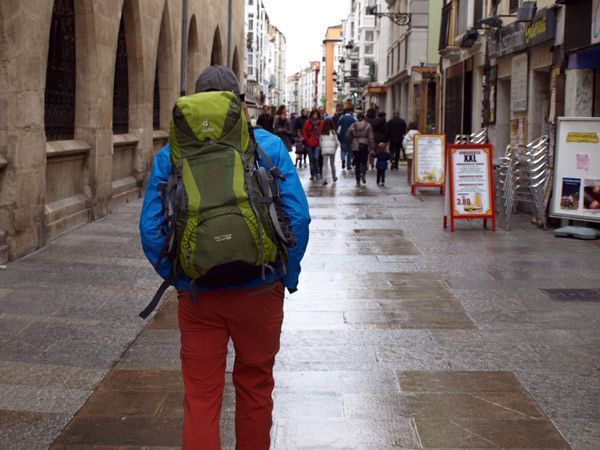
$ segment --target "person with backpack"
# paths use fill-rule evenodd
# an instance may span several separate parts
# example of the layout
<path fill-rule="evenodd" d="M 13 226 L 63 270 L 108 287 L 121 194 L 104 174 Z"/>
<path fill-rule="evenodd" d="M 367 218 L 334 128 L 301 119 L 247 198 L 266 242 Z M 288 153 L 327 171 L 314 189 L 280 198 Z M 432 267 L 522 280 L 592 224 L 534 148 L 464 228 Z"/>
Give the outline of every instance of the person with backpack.
<path fill-rule="evenodd" d="M 356 185 L 366 184 L 366 178 L 367 164 L 370 152 L 375 149 L 375 142 L 373 130 L 370 124 L 365 119 L 364 113 L 362 111 L 357 114 L 357 122 L 351 125 L 347 133 L 347 137 L 352 141 L 352 151 L 356 166 L 355 171 Z"/>
<path fill-rule="evenodd" d="M 323 184 L 324 186 L 328 184 L 327 175 L 327 168 L 329 163 L 331 170 L 333 184 L 337 181 L 335 166 L 335 154 L 339 145 L 339 141 L 335 129 L 334 123 L 332 119 L 325 119 L 320 139 L 320 146 L 324 161 L 324 179 Z"/>
<path fill-rule="evenodd" d="M 303 135 L 306 149 L 308 153 L 311 175 L 310 180 L 317 180 L 321 178 L 320 159 L 321 152 L 320 151 L 320 137 L 323 125 L 323 121 L 320 113 L 318 109 L 313 109 L 308 120 L 305 123 L 303 129 Z"/>
<path fill-rule="evenodd" d="M 401 149 L 405 160 L 406 158 L 402 144 L 402 143 L 407 130 L 406 122 L 401 118 L 399 112 L 395 111 L 392 119 L 387 122 L 386 128 L 389 141 L 390 152 L 392 155 L 392 161 L 391 170 L 398 169 Z"/>
<path fill-rule="evenodd" d="M 347 133 L 352 124 L 356 122 L 356 120 L 353 115 L 351 108 L 345 108 L 343 116 L 339 120 L 337 128 L 337 132 L 340 140 L 341 155 L 342 169 L 352 170 L 352 139 L 348 138 Z"/>
<path fill-rule="evenodd" d="M 196 83 L 197 94 L 180 98 L 173 109 L 169 143 L 156 154 L 142 209 L 140 231 L 143 250 L 155 269 L 165 281 L 150 304 L 140 315 L 146 319 L 170 284 L 177 289 L 179 323 L 181 338 L 181 368 L 185 390 L 183 418 L 183 448 L 187 450 L 200 448 L 220 449 L 219 423 L 224 388 L 228 340 L 233 339 L 235 358 L 232 377 L 236 392 L 236 432 L 237 448 L 268 450 L 272 423 L 273 364 L 279 349 L 285 287 L 291 293 L 297 291 L 300 263 L 308 242 L 310 217 L 307 200 L 296 170 L 282 141 L 263 129 L 252 129 L 248 122 L 249 116 L 234 72 L 224 66 L 211 66 L 201 73 Z"/>
<path fill-rule="evenodd" d="M 405 154 L 407 162 L 407 178 L 409 185 L 412 184 L 412 177 L 414 146 L 414 139 L 415 135 L 420 134 L 418 128 L 418 124 L 415 122 L 411 122 L 408 126 L 408 131 L 403 140 L 403 147 Z"/>

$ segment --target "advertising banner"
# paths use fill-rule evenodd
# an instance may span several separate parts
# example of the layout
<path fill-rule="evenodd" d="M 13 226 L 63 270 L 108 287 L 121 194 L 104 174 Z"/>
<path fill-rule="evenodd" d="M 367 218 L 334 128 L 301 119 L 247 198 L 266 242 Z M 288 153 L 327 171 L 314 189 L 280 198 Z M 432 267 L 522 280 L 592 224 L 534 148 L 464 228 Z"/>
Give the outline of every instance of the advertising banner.
<path fill-rule="evenodd" d="M 451 224 L 451 230 L 454 231 L 454 219 L 484 219 L 484 228 L 487 224 L 487 218 L 492 219 L 493 228 L 495 231 L 495 224 L 492 146 L 488 144 L 470 144 L 466 145 L 448 145 L 448 163 L 449 193 L 447 192 L 447 202 Z M 446 227 L 447 218 L 443 221 Z"/>
<path fill-rule="evenodd" d="M 600 118 L 573 118 L 559 117 L 557 131 L 554 180 L 550 215 L 554 217 L 600 222 Z"/>
<path fill-rule="evenodd" d="M 421 134 L 416 134 L 414 140 L 413 172 L 412 194 L 416 195 L 416 189 L 422 187 L 441 187 L 442 193 L 445 181 L 445 135 Z"/>

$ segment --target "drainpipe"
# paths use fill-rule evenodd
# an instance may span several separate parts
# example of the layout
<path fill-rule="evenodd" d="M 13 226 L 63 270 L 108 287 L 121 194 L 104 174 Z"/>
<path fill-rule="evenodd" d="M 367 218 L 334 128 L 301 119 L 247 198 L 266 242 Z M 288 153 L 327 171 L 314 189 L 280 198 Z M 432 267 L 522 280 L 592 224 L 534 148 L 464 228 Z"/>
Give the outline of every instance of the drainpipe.
<path fill-rule="evenodd" d="M 188 0 L 182 0 L 182 33 L 181 56 L 181 63 L 180 86 L 180 96 L 186 96 L 187 74 L 187 62 L 188 32 Z"/>
<path fill-rule="evenodd" d="M 233 22 L 232 6 L 233 0 L 228 0 L 228 18 L 227 41 L 227 66 L 230 67 L 232 66 L 232 20 Z"/>

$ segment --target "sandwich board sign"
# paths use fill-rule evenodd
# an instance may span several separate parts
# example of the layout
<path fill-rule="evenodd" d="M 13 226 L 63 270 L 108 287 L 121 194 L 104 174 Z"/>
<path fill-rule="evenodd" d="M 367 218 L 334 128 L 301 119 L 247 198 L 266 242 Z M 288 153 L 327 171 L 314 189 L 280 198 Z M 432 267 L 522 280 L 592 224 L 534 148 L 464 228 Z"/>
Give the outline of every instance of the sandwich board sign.
<path fill-rule="evenodd" d="M 416 134 L 414 137 L 414 148 L 411 193 L 415 196 L 417 188 L 426 188 L 433 187 L 440 188 L 440 192 L 444 194 L 445 178 L 445 135 L 435 134 Z"/>
<path fill-rule="evenodd" d="M 446 213 L 444 217 L 444 228 L 446 228 L 449 217 L 451 231 L 455 230 L 455 220 L 466 219 L 483 219 L 484 228 L 487 228 L 487 219 L 492 219 L 492 228 L 495 232 L 496 227 L 494 194 L 493 171 L 493 147 L 489 144 L 453 144 L 448 146 L 447 153 L 447 164 L 448 180 L 446 194 Z"/>

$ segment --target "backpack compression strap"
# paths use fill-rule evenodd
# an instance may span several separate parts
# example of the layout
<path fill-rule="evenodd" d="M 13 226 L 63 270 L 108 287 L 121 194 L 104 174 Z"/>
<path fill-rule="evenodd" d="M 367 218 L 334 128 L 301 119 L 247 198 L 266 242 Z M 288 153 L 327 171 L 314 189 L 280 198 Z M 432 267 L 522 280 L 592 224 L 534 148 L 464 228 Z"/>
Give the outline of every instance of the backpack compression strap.
<path fill-rule="evenodd" d="M 167 279 L 165 279 L 148 305 L 139 315 L 142 319 L 146 319 L 154 310 L 157 306 L 165 291 L 172 285 L 174 276 L 170 275 Z"/>

